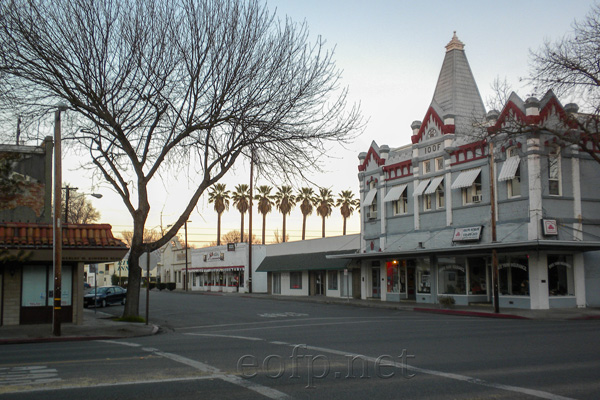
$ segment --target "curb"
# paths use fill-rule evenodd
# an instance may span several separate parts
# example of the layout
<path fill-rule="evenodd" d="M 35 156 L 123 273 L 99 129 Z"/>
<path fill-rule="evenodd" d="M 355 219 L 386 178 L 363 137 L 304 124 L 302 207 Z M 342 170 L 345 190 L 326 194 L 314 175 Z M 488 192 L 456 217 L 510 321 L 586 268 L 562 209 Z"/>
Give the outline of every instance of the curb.
<path fill-rule="evenodd" d="M 509 314 L 500 314 L 493 313 L 472 311 L 460 310 L 443 309 L 425 308 L 421 308 L 415 307 L 412 311 L 419 312 L 430 313 L 445 314 L 465 316 L 481 317 L 486 318 L 512 319 L 523 319 L 527 320 L 532 319 L 527 317 Z"/>

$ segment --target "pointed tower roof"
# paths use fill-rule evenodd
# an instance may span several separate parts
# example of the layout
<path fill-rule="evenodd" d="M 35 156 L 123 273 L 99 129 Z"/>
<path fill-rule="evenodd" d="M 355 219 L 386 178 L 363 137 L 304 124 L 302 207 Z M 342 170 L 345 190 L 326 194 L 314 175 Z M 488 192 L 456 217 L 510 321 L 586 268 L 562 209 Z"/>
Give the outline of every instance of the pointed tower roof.
<path fill-rule="evenodd" d="M 455 119 L 456 131 L 459 134 L 473 125 L 474 119 L 485 118 L 485 108 L 464 51 L 464 43 L 460 41 L 454 32 L 453 38 L 446 46 L 446 53 L 435 90 L 431 106 L 435 106 L 436 111 L 441 108 L 442 113 L 440 117 L 447 115 L 453 115 Z"/>

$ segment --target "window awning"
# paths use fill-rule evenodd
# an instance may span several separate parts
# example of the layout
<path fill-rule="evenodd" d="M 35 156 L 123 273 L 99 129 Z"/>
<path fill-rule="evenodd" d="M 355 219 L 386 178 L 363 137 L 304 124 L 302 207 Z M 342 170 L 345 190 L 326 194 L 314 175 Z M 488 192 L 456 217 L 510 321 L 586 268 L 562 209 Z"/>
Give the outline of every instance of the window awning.
<path fill-rule="evenodd" d="M 462 171 L 458 177 L 454 182 L 451 187 L 451 189 L 459 189 L 469 187 L 473 185 L 473 183 L 481 171 L 481 168 L 469 169 L 471 170 Z"/>
<path fill-rule="evenodd" d="M 510 180 L 514 178 L 520 162 L 520 157 L 516 156 L 507 158 L 502 167 L 497 181 L 503 181 Z"/>
<path fill-rule="evenodd" d="M 375 197 L 377 193 L 377 189 L 375 187 L 374 189 L 370 189 L 370 190 L 365 197 L 362 207 L 366 207 L 371 206 Z"/>
<path fill-rule="evenodd" d="M 401 197 L 404 191 L 406 190 L 407 184 L 401 184 L 403 185 L 396 186 L 391 188 L 384 198 L 384 202 L 396 201 L 397 200 Z"/>
<path fill-rule="evenodd" d="M 427 188 L 424 193 L 426 195 L 435 193 L 435 192 L 442 181 L 443 181 L 444 177 L 443 175 L 439 176 L 432 179 L 431 182 Z"/>
<path fill-rule="evenodd" d="M 415 190 L 415 191 L 413 194 L 414 197 L 420 196 L 423 192 L 429 183 L 430 181 L 430 179 L 426 179 L 421 181 Z"/>

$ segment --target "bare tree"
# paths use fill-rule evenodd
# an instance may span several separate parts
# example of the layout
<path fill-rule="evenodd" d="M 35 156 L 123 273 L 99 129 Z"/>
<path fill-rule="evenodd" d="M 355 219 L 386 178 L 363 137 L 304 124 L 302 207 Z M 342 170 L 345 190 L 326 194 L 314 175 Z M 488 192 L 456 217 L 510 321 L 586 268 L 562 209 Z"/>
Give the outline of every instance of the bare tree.
<path fill-rule="evenodd" d="M 70 197 L 68 208 L 68 215 L 65 216 L 65 220 L 69 223 L 78 224 L 90 224 L 99 221 L 101 214 L 86 197 L 85 195 Z M 64 197 L 63 197 L 63 210 L 67 210 Z"/>
<path fill-rule="evenodd" d="M 140 254 L 160 248 L 178 232 L 207 188 L 220 180 L 240 158 L 248 158 L 252 149 L 258 170 L 286 175 L 308 171 L 332 143 L 348 142 L 362 125 L 359 109 L 346 105 L 347 90 L 340 88 L 340 73 L 321 39 L 310 43 L 306 24 L 297 24 L 288 19 L 280 21 L 259 0 L 184 0 L 173 2 L 165 0 L 78 0 L 57 2 L 42 0 L 5 0 L 0 3 L 0 70 L 4 89 L 8 87 L 19 102 L 18 112 L 46 113 L 60 102 L 68 104 L 70 117 L 78 129 L 65 130 L 68 139 L 88 150 L 92 165 L 120 196 L 132 219 L 133 229 L 129 262 L 128 292 L 124 316 L 139 314 Z M 197 187 L 175 223 L 158 240 L 144 243 L 144 231 L 150 210 L 148 186 L 153 179 L 174 171 L 187 171 Z"/>
<path fill-rule="evenodd" d="M 562 115 L 560 123 L 553 126 L 544 126 L 547 133 L 555 137 L 560 144 L 564 145 L 568 144 L 576 145 L 600 164 L 600 33 L 600 5 L 595 4 L 584 19 L 574 23 L 572 35 L 568 35 L 554 42 L 547 41 L 540 50 L 531 52 L 532 67 L 531 76 L 529 80 L 535 87 L 536 92 L 541 93 L 552 91 L 559 97 L 569 97 L 575 100 L 582 108 L 580 113 L 576 108 L 566 107 L 569 112 Z"/>

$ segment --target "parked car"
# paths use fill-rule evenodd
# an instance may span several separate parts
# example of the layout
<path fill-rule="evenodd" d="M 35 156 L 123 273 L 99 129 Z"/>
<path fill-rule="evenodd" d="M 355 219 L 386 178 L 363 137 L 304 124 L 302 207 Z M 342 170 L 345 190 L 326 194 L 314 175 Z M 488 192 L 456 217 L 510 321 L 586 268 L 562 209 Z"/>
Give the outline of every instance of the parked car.
<path fill-rule="evenodd" d="M 120 304 L 124 305 L 127 291 L 121 287 L 117 286 L 103 286 L 96 289 L 91 289 L 91 291 L 84 296 L 84 307 L 86 308 L 90 306 L 101 307 L 105 307 L 111 304 Z"/>

